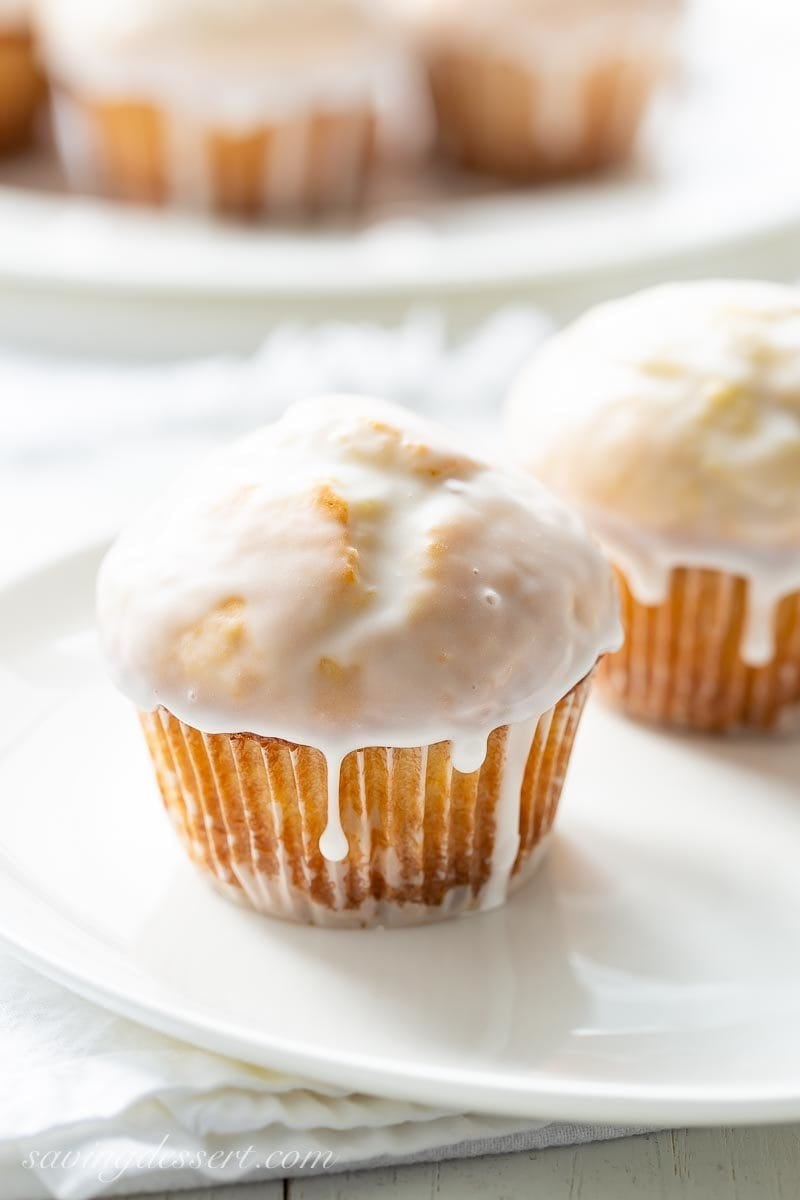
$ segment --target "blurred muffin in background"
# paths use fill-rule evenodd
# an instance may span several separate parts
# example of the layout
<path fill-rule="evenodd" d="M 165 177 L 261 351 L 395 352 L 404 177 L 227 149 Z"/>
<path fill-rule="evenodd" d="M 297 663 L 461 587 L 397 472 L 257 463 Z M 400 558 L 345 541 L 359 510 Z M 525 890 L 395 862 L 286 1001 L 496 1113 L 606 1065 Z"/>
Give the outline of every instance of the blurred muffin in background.
<path fill-rule="evenodd" d="M 800 711 L 800 288 L 744 281 L 711 281 L 662 286 L 595 309 L 543 346 L 520 376 L 509 401 L 508 434 L 516 455 L 563 498 L 577 506 L 613 560 L 621 585 L 626 642 L 620 651 L 605 658 L 598 669 L 598 685 L 608 698 L 635 716 L 695 729 L 766 728 Z"/>
<path fill-rule="evenodd" d="M 291 214 L 347 206 L 359 198 L 373 155 L 378 127 L 403 85 L 402 52 L 382 7 L 364 0 L 89 0 L 39 0 L 41 42 L 53 80 L 56 135 L 67 172 L 75 186 L 139 202 L 176 204 L 246 216 L 275 211 Z"/>
<path fill-rule="evenodd" d="M 30 26 L 30 0 L 0 0 L 0 152 L 10 151 L 25 145 L 32 135 L 35 118 L 44 93 L 43 79 L 36 60 Z"/>
<path fill-rule="evenodd" d="M 680 6 L 677 0 L 468 0 L 409 0 L 408 10 L 427 69 L 441 145 L 449 155 L 469 168 L 521 180 L 564 176 L 600 168 L 624 159 L 631 151 L 645 108 L 671 57 L 671 36 Z"/>

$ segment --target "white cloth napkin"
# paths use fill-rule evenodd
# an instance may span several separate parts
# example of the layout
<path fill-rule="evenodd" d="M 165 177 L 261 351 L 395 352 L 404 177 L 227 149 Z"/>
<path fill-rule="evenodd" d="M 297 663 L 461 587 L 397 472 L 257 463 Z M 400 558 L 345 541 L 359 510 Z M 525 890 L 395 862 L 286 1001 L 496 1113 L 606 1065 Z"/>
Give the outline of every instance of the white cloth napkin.
<path fill-rule="evenodd" d="M 253 1067 L 202 1050 L 150 1030 L 77 997 L 7 955 L 0 955 L 0 1191 L 3 1200 L 86 1200 L 93 1197 L 298 1174 L 314 1172 L 534 1148 L 618 1136 L 631 1131 L 602 1127 L 577 1127 L 457 1113 L 347 1092 Z"/>
<path fill-rule="evenodd" d="M 226 1059 L 156 1033 L 86 1002 L 6 955 L 0 955 L 0 1196 L 5 1200 L 86 1200 L 90 1197 L 292 1174 L 349 1167 L 527 1149 L 621 1135 L 629 1130 L 567 1126 L 456 1113 L 345 1092 Z M 146 368 L 36 361 L 0 352 L 0 395 L 3 399 L 3 434 L 0 440 L 0 508 L 16 518 L 0 527 L 0 571 L 6 576 L 40 558 L 108 532 L 189 456 L 215 440 L 273 418 L 292 398 L 327 390 L 373 392 L 468 425 L 498 423 L 500 401 L 512 372 L 548 327 L 540 313 L 520 309 L 503 312 L 461 344 L 449 346 L 442 321 L 433 313 L 418 314 L 397 330 L 330 325 L 312 330 L 278 328 L 254 358 Z"/>

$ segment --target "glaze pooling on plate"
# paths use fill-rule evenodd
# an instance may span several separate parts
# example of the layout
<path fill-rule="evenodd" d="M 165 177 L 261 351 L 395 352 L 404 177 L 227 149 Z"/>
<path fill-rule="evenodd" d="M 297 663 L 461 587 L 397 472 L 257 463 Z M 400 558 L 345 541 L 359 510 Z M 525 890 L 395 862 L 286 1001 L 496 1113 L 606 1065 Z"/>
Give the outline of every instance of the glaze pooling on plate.
<path fill-rule="evenodd" d="M 661 287 L 597 308 L 548 343 L 521 374 L 509 398 L 507 427 L 516 455 L 566 499 L 577 505 L 626 575 L 634 595 L 646 605 L 665 600 L 672 570 L 684 566 L 704 567 L 741 576 L 748 582 L 748 617 L 740 654 L 746 663 L 762 666 L 773 658 L 775 609 L 783 598 L 800 589 L 800 290 L 786 286 L 738 281 L 713 281 Z"/>
<path fill-rule="evenodd" d="M 187 724 L 209 734 L 247 732 L 320 749 L 328 768 L 328 826 L 320 848 L 333 861 L 347 854 L 338 805 L 339 767 L 349 752 L 370 746 L 415 747 L 450 741 L 456 769 L 471 772 L 481 767 L 489 734 L 503 724 L 523 728 L 529 744 L 532 726 L 590 672 L 600 654 L 620 644 L 617 601 L 609 567 L 574 515 L 527 475 L 490 466 L 460 449 L 446 431 L 395 406 L 363 398 L 331 396 L 293 405 L 279 422 L 236 442 L 195 467 L 121 536 L 103 563 L 98 582 L 98 615 L 105 653 L 120 688 L 145 711 L 162 706 Z M 512 752 L 516 782 L 509 784 L 496 856 L 507 876 L 514 859 L 514 805 L 518 810 L 524 755 Z M 525 738 L 514 729 L 510 734 L 513 746 Z"/>

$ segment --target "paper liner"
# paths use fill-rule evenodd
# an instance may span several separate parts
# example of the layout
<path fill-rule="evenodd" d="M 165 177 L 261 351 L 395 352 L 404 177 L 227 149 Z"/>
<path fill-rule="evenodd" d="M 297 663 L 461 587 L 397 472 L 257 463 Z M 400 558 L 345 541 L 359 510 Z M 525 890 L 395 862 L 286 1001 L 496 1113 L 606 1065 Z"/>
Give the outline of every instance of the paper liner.
<path fill-rule="evenodd" d="M 740 653 L 747 610 L 748 584 L 743 578 L 711 570 L 681 568 L 672 572 L 669 597 L 661 604 L 649 607 L 635 600 L 624 577 L 618 572 L 625 639 L 623 649 L 603 659 L 597 671 L 598 685 L 604 695 L 633 716 L 670 725 L 706 731 L 723 731 L 737 727 L 767 729 L 778 725 L 800 701 L 800 592 L 784 597 L 775 613 L 775 654 L 768 666 L 754 667 L 743 662 Z"/>
<path fill-rule="evenodd" d="M 65 171 L 74 188 L 141 203 L 177 206 L 241 217 L 304 214 L 351 207 L 359 201 L 374 152 L 376 122 L 372 108 L 367 102 L 334 109 L 315 108 L 240 131 L 215 128 L 150 103 L 84 100 L 59 88 L 53 98 L 55 135 Z"/>
<path fill-rule="evenodd" d="M 566 63 L 546 71 L 488 48 L 482 52 L 469 48 L 437 46 L 428 56 L 428 72 L 441 143 L 448 154 L 472 169 L 522 180 L 563 176 L 594 170 L 628 157 L 646 106 L 663 66 L 661 56 L 608 56 L 581 70 Z"/>
<path fill-rule="evenodd" d="M 38 110 L 44 95 L 44 80 L 35 60 L 31 38 L 26 33 L 12 32 L 3 33 L 0 29 L 0 152 L 14 150 L 24 145 L 30 140 Z"/>
<path fill-rule="evenodd" d="M 503 902 L 506 880 L 498 893 L 492 876 L 498 803 L 506 761 L 508 726 L 493 731 L 481 770 L 465 776 L 452 768 L 449 742 L 409 749 L 368 748 L 347 755 L 340 779 L 340 808 L 350 854 L 341 864 L 325 860 L 318 847 L 326 824 L 327 778 L 325 758 L 319 751 L 285 741 L 246 734 L 208 735 L 186 725 L 163 708 L 140 716 L 167 811 L 190 857 L 226 894 L 262 912 L 303 922 L 343 926 L 394 925 L 433 920 Z M 587 677 L 537 722 L 524 772 L 519 813 L 519 847 L 513 867 L 513 883 L 527 876 L 553 823 L 573 741 L 589 686 Z"/>

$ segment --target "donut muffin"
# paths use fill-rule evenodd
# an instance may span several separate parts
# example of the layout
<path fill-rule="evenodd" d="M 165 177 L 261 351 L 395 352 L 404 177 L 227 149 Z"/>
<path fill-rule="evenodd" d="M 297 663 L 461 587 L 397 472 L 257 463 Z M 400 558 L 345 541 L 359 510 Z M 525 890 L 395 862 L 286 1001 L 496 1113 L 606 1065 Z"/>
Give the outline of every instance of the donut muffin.
<path fill-rule="evenodd" d="M 358 199 L 371 162 L 379 116 L 401 85 L 401 53 L 382 7 L 365 0 L 113 0 L 39 0 L 40 34 L 52 77 L 56 133 L 67 173 L 78 187 L 140 202 L 183 205 L 243 216 L 272 212 L 290 215 L 350 205 Z"/>
<path fill-rule="evenodd" d="M 44 81 L 37 62 L 30 26 L 30 0 L 0 0 L 0 153 L 15 150 L 27 144 L 30 140 L 44 91 Z"/>
<path fill-rule="evenodd" d="M 125 531 L 102 565 L 98 586 L 99 625 L 112 675 L 138 708 L 167 810 L 192 859 L 226 894 L 267 913 L 322 924 L 401 924 L 497 906 L 535 864 L 553 821 L 575 732 L 596 660 L 620 639 L 612 571 L 577 519 L 529 477 L 486 465 L 454 446 L 445 431 L 390 404 L 346 397 L 326 397 L 293 406 L 280 421 L 253 434 L 201 464 Z"/>
<path fill-rule="evenodd" d="M 671 58 L 671 36 L 679 8 L 677 0 L 469 0 L 413 0 L 408 11 L 427 70 L 443 150 L 472 169 L 522 180 L 563 176 L 603 167 L 624 159 L 630 152 L 649 99 Z"/>
<path fill-rule="evenodd" d="M 604 693 L 631 714 L 674 725 L 707 730 L 773 726 L 790 716 L 800 701 L 800 290 L 766 283 L 712 281 L 663 286 L 595 309 L 546 344 L 521 373 L 509 400 L 507 430 L 515 454 L 565 499 L 578 507 L 611 556 L 620 578 L 626 639 L 623 649 L 605 659 L 597 677 Z"/>

